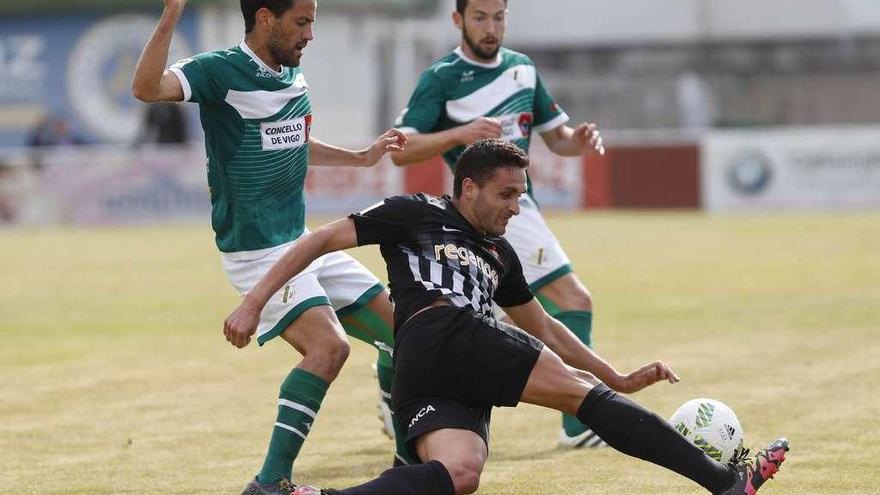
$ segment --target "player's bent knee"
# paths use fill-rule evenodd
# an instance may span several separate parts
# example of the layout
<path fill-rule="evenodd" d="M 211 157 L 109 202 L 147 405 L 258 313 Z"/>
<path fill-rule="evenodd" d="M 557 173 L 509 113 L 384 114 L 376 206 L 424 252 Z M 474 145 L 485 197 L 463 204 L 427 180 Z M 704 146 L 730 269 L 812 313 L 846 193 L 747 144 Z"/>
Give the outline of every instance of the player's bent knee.
<path fill-rule="evenodd" d="M 350 345 L 348 341 L 344 339 L 333 339 L 332 342 L 325 351 L 327 360 L 329 365 L 337 369 L 341 369 L 350 354 Z"/>
<path fill-rule="evenodd" d="M 573 274 L 569 274 L 552 282 L 548 285 L 540 290 L 541 294 L 549 299 L 563 311 L 592 311 L 592 298 L 589 291 Z"/>
<path fill-rule="evenodd" d="M 568 289 L 562 297 L 563 299 L 560 305 L 563 308 L 570 310 L 575 310 L 592 311 L 592 299 L 588 290 L 581 284 L 578 283 Z"/>
<path fill-rule="evenodd" d="M 470 494 L 476 492 L 479 486 L 482 464 L 476 460 L 465 460 L 457 462 L 447 467 L 454 486 L 456 495 Z"/>
<path fill-rule="evenodd" d="M 322 339 L 314 345 L 310 345 L 303 353 L 303 362 L 306 368 L 314 372 L 326 380 L 331 381 L 336 377 L 346 361 L 350 353 L 350 344 L 346 339 L 333 337 Z"/>
<path fill-rule="evenodd" d="M 582 291 L 576 291 L 571 295 L 572 299 L 572 305 L 585 310 L 592 311 L 592 299 L 590 293 L 585 289 Z"/>

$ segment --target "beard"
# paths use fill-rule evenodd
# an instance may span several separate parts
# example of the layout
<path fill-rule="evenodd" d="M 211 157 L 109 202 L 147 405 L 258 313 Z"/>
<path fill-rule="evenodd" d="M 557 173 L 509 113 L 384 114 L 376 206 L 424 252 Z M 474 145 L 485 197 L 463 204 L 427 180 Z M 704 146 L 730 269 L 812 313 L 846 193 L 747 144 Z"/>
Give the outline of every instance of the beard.
<path fill-rule="evenodd" d="M 267 46 L 269 53 L 276 62 L 282 66 L 293 67 L 298 67 L 300 62 L 300 56 L 296 55 L 294 51 L 285 47 L 285 43 L 283 35 L 278 29 L 274 29 L 272 33 L 271 37 Z"/>
<path fill-rule="evenodd" d="M 462 24 L 462 33 L 465 42 L 474 54 L 479 58 L 485 60 L 490 60 L 496 57 L 500 48 L 500 40 L 492 51 L 483 50 L 478 43 L 471 39 L 469 35 L 465 24 Z"/>

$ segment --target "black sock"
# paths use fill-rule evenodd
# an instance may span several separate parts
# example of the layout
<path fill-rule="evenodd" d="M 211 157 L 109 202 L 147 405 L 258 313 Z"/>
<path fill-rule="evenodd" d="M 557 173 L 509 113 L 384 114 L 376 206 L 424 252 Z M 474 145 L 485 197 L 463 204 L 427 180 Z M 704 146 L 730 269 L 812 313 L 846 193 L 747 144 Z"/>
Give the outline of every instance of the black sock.
<path fill-rule="evenodd" d="M 423 464 L 395 467 L 384 472 L 377 478 L 361 485 L 341 490 L 334 490 L 330 493 L 341 495 L 454 495 L 455 491 L 451 477 L 443 464 L 438 461 L 433 461 Z"/>
<path fill-rule="evenodd" d="M 733 484 L 735 474 L 733 469 L 712 459 L 674 430 L 670 423 L 631 400 L 616 393 L 604 384 L 600 384 L 588 393 L 578 411 L 577 418 L 596 433 L 610 446 L 621 452 L 667 468 L 688 478 L 701 485 L 713 493 L 719 493 Z"/>

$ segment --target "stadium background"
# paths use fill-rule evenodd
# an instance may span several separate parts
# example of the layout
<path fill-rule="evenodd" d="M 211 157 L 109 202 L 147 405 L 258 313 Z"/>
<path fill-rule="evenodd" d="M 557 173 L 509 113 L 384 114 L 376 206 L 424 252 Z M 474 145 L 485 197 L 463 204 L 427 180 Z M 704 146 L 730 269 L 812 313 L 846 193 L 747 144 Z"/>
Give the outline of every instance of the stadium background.
<path fill-rule="evenodd" d="M 620 0 L 546 0 L 511 3 L 506 45 L 532 55 L 552 93 L 575 121 L 599 122 L 609 151 L 604 158 L 566 159 L 552 156 L 537 142 L 532 170 L 539 199 L 597 301 L 597 336 L 601 351 L 624 369 L 655 358 L 667 359 L 685 378 L 685 383 L 640 393 L 637 399 L 667 415 L 686 399 L 711 395 L 733 405 L 755 445 L 783 432 L 795 438 L 793 459 L 767 493 L 870 493 L 876 490 L 880 360 L 880 234 L 880 4 L 874 0 Z M 194 105 L 183 105 L 190 138 L 182 145 L 155 145 L 143 137 L 144 106 L 130 96 L 130 78 L 139 53 L 155 23 L 161 1 L 35 0 L 0 5 L 0 316 L 0 493 L 202 493 L 208 484 L 233 494 L 260 457 L 278 378 L 292 359 L 281 346 L 235 354 L 219 339 L 219 323 L 236 301 L 221 274 L 211 240 L 203 148 Z M 454 46 L 458 38 L 449 18 L 453 2 L 429 0 L 320 0 L 316 37 L 302 58 L 315 106 L 315 135 L 331 143 L 360 147 L 393 122 L 424 66 Z M 499 413 L 483 493 L 608 493 L 685 492 L 689 487 L 667 474 L 609 454 L 553 451 L 555 416 L 526 407 L 523 413 Z M 377 434 L 367 349 L 357 347 L 297 468 L 308 481 L 337 484 L 364 480 L 385 466 L 391 446 Z M 309 211 L 318 219 L 347 212 L 403 190 L 441 192 L 449 180 L 441 163 L 435 161 L 401 170 L 386 162 L 371 170 L 313 169 L 307 183 Z M 236 1 L 191 0 L 175 37 L 171 59 L 239 42 L 242 28 Z M 55 146 L 30 146 L 35 130 L 62 119 L 68 128 Z M 385 273 L 374 252 L 356 252 L 377 273 Z"/>

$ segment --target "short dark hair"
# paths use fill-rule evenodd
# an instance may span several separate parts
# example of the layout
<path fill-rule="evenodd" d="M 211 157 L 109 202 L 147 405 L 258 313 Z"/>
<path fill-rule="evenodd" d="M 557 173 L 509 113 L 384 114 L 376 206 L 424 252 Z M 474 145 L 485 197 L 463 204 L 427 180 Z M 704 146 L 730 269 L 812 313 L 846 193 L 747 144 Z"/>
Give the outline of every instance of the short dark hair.
<path fill-rule="evenodd" d="M 281 17 L 286 11 L 292 7 L 296 0 L 240 0 L 241 9 L 245 24 L 245 33 L 251 32 L 256 22 L 256 13 L 259 9 L 264 7 L 268 9 L 274 14 L 276 18 Z"/>
<path fill-rule="evenodd" d="M 455 166 L 453 194 L 457 199 L 461 195 L 464 178 L 469 178 L 482 187 L 492 176 L 497 169 L 510 167 L 527 168 L 529 164 L 529 157 L 522 149 L 508 141 L 496 138 L 479 140 L 468 146 L 460 156 Z"/>
<path fill-rule="evenodd" d="M 468 0 L 456 0 L 456 11 L 460 14 L 464 14 L 464 12 L 468 4 Z M 505 6 L 507 5 L 508 1 L 504 0 Z"/>

